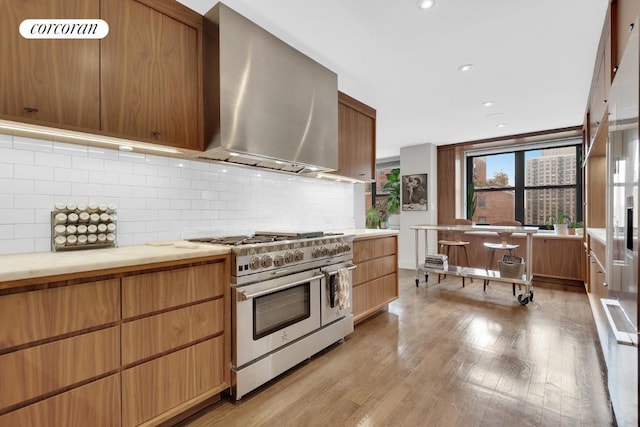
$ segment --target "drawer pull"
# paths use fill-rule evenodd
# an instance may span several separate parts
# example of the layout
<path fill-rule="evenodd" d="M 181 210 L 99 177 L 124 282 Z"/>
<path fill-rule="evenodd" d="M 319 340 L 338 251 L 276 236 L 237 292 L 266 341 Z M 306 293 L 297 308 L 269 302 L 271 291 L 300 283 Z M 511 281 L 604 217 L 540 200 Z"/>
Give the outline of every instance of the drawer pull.
<path fill-rule="evenodd" d="M 24 110 L 29 113 L 38 112 L 38 109 L 33 107 L 24 107 Z"/>

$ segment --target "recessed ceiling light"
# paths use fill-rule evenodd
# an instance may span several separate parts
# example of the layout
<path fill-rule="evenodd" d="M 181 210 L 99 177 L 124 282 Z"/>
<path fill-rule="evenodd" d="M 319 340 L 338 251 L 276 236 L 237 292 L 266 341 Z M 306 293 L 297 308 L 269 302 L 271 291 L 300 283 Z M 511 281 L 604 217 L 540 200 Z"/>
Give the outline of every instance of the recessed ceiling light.
<path fill-rule="evenodd" d="M 500 123 L 496 125 L 496 126 L 500 128 L 505 127 L 508 125 L 505 123 Z"/>
<path fill-rule="evenodd" d="M 483 102 L 482 105 L 484 107 L 491 107 L 491 106 L 495 105 L 495 103 L 491 101 L 485 101 L 487 102 Z"/>
<path fill-rule="evenodd" d="M 467 72 L 473 69 L 474 67 L 474 65 L 472 64 L 465 64 L 458 67 L 458 70 L 462 72 Z"/>
<path fill-rule="evenodd" d="M 435 0 L 418 0 L 418 7 L 423 10 L 425 10 L 435 6 Z"/>

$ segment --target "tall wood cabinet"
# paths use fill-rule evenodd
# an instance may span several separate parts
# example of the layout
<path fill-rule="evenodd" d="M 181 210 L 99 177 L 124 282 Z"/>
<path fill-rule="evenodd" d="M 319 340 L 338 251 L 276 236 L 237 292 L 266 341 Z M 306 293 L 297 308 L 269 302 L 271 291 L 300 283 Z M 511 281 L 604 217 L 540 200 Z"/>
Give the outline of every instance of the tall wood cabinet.
<path fill-rule="evenodd" d="M 0 115 L 10 116 L 18 120 L 53 125 L 57 124 L 95 130 L 100 129 L 100 53 L 99 40 L 64 40 L 24 39 L 17 30 L 22 20 L 35 18 L 60 19 L 64 18 L 99 19 L 99 0 L 34 0 L 24 1 L 0 0 L 0 104 Z"/>
<path fill-rule="evenodd" d="M 202 18 L 195 18 L 190 15 L 180 15 L 166 8 L 167 1 L 110 0 L 101 2 L 101 17 L 110 24 L 109 35 L 101 42 L 101 97 L 102 129 L 107 132 L 137 139 L 191 149 L 202 149 L 201 115 L 202 109 L 201 103 L 200 66 Z"/>
<path fill-rule="evenodd" d="M 339 169 L 335 174 L 360 180 L 369 181 L 375 179 L 376 121 L 376 111 L 372 108 L 353 98 L 339 91 L 338 96 L 338 123 Z"/>
<path fill-rule="evenodd" d="M 354 322 L 359 322 L 381 310 L 387 309 L 388 303 L 398 298 L 398 264 L 397 235 L 376 236 L 358 236 L 353 243 L 353 261 L 357 266 L 353 273 L 353 302 Z"/>
<path fill-rule="evenodd" d="M 64 277 L 46 278 L 35 284 L 1 290 L 0 299 L 0 324 L 12 326 L 0 328 L 0 413 L 0 425 L 22 426 L 75 425 L 133 426 L 144 423 L 157 424 L 173 420 L 195 407 L 215 400 L 230 384 L 230 349 L 229 274 L 228 255 L 149 266 L 124 268 Z"/>

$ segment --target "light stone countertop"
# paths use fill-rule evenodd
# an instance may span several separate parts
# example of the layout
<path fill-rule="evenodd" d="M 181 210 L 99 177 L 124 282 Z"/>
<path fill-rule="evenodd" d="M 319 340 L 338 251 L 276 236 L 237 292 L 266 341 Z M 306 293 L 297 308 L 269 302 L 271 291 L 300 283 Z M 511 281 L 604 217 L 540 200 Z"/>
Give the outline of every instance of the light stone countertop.
<path fill-rule="evenodd" d="M 588 228 L 587 231 L 590 236 L 594 239 L 597 240 L 601 243 L 606 246 L 606 229 L 604 228 Z"/>
<path fill-rule="evenodd" d="M 0 283 L 5 282 L 74 273 L 85 272 L 179 260 L 229 254 L 230 248 L 222 246 L 207 244 L 193 244 L 181 241 L 173 242 L 157 242 L 161 246 L 144 245 L 62 252 L 43 252 L 0 255 Z"/>
<path fill-rule="evenodd" d="M 354 239 L 363 238 L 383 236 L 391 236 L 400 234 L 398 230 L 388 229 L 342 229 L 340 230 L 333 230 L 330 232 L 341 233 L 348 235 L 355 235 Z"/>

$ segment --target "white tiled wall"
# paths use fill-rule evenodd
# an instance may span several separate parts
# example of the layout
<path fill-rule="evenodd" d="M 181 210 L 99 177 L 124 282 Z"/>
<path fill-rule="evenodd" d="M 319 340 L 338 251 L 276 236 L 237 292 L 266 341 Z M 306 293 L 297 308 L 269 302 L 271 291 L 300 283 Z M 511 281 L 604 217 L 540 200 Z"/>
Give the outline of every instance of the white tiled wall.
<path fill-rule="evenodd" d="M 185 160 L 106 149 L 0 134 L 0 253 L 50 251 L 50 214 L 55 202 L 96 203 L 115 203 L 118 207 L 118 224 L 117 241 L 119 246 L 141 244 L 147 241 L 181 239 L 184 232 L 200 232 L 220 234 L 261 229 L 289 229 L 322 230 L 354 228 L 353 184 L 332 182 L 280 173 L 194 160 Z"/>

